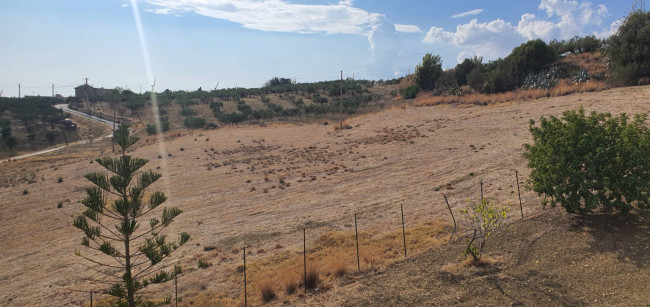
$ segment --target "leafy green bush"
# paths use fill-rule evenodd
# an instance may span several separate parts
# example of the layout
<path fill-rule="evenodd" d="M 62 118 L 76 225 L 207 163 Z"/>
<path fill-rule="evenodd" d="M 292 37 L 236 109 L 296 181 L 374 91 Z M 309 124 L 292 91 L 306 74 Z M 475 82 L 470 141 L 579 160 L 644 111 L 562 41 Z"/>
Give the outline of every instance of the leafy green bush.
<path fill-rule="evenodd" d="M 185 118 L 184 123 L 185 126 L 190 129 L 198 129 L 204 127 L 206 123 L 205 119 L 201 117 L 191 117 L 191 116 Z"/>
<path fill-rule="evenodd" d="M 482 65 L 474 68 L 467 76 L 467 82 L 470 87 L 471 88 L 476 91 L 482 92 L 484 89 L 486 78 L 483 67 Z"/>
<path fill-rule="evenodd" d="M 420 87 L 416 84 L 401 90 L 403 98 L 406 99 L 412 99 L 416 98 L 417 93 L 420 91 Z"/>
<path fill-rule="evenodd" d="M 186 116 L 184 117 L 190 116 L 194 116 L 196 113 L 196 111 L 188 107 L 183 107 L 180 112 L 181 116 Z"/>
<path fill-rule="evenodd" d="M 644 124 L 647 116 L 643 114 L 635 115 L 632 121 L 627 115 L 613 116 L 608 113 L 600 113 L 592 112 L 590 116 L 585 116 L 584 109 L 565 111 L 561 119 L 553 116 L 549 118 L 542 117 L 538 126 L 532 119 L 529 127 L 534 143 L 524 145 L 525 150 L 524 157 L 528 159 L 528 167 L 532 169 L 527 187 L 545 197 L 543 204 L 549 203 L 553 206 L 560 204 L 570 213 L 578 212 L 582 213 L 589 212 L 600 205 L 609 210 L 613 208 L 625 213 L 635 204 L 640 208 L 650 208 L 650 129 Z"/>
<path fill-rule="evenodd" d="M 156 130 L 156 125 L 154 124 L 147 124 L 146 129 L 148 135 L 153 135 L 157 133 Z M 169 130 L 169 128 L 170 126 L 168 121 L 161 121 L 161 128 L 162 132 L 170 131 Z"/>
<path fill-rule="evenodd" d="M 55 143 L 57 135 L 57 132 L 53 130 L 48 130 L 45 135 L 45 137 L 49 144 L 52 145 Z"/>

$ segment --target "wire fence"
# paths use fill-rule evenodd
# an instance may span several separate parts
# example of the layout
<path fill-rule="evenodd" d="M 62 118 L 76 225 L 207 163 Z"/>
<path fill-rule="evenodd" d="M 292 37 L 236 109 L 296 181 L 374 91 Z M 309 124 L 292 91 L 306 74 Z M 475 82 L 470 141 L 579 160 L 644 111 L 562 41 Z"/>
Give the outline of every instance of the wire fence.
<path fill-rule="evenodd" d="M 308 269 L 315 262 L 318 266 L 318 259 L 308 257 L 313 250 L 309 248 L 308 241 L 314 241 L 308 237 L 319 231 L 312 231 L 321 227 L 310 228 L 304 227 L 286 235 L 296 237 L 295 244 L 302 238 L 302 242 L 301 285 L 302 290 L 306 293 L 314 289 L 314 285 L 310 280 Z M 248 267 L 250 261 L 246 257 L 253 255 L 252 250 L 255 244 L 243 244 L 241 251 L 241 264 L 236 271 L 241 273 L 241 283 L 236 291 L 241 291 L 240 302 L 243 306 L 249 306 L 250 286 L 257 282 L 256 275 L 249 274 Z M 137 294 L 151 297 L 166 293 L 164 303 L 175 305 L 182 301 L 182 293 L 179 297 L 178 288 L 179 283 L 183 283 L 183 277 L 193 272 L 192 270 L 174 275 L 172 283 L 167 282 L 162 284 L 159 289 L 155 290 L 144 289 Z M 407 238 L 410 228 L 405 227 L 409 222 L 405 217 L 405 212 L 409 209 L 401 204 L 397 213 L 400 224 L 394 226 L 395 230 L 399 228 L 401 232 L 401 247 L 393 246 L 397 254 L 403 258 L 408 258 L 409 255 L 414 256 L 413 252 L 409 253 L 409 244 Z M 367 253 L 359 243 L 359 223 L 360 219 L 356 211 L 352 215 L 354 222 L 354 245 L 353 255 L 355 255 L 356 268 L 359 273 L 365 272 L 361 265 L 361 258 Z M 89 289 L 66 288 L 62 290 L 73 293 L 83 293 L 87 295 L 89 306 L 96 304 L 98 297 L 104 298 L 110 295 L 105 288 L 95 284 Z M 450 214 L 450 219 L 454 225 L 448 241 L 451 242 L 456 233 L 460 232 L 471 233 L 471 227 L 464 227 L 458 223 L 451 206 L 447 195 L 443 194 L 443 197 Z M 516 180 L 521 216 L 524 217 L 519 186 L 520 182 L 519 171 L 515 170 L 514 179 Z M 181 260 L 164 265 L 161 269 L 179 264 Z M 483 181 L 479 180 L 481 198 L 483 197 Z M 434 246 L 418 246 L 422 250 L 428 250 Z M 321 305 L 316 296 L 311 297 L 317 304 Z M 394 296 L 397 301 L 405 301 L 398 296 Z M 385 224 L 384 230 L 389 230 L 389 224 Z M 373 240 L 366 237 L 365 240 Z M 390 295 L 387 291 L 383 293 Z"/>

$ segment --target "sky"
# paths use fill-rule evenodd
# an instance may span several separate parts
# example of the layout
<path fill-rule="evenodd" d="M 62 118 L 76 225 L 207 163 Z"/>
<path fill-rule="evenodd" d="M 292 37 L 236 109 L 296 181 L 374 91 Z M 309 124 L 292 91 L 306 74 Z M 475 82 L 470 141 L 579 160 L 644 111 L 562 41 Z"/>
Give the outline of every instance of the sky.
<path fill-rule="evenodd" d="M 149 90 L 155 81 L 155 90 L 187 90 L 260 86 L 273 77 L 291 78 L 301 82 L 339 79 L 341 69 L 344 78 L 387 79 L 401 77 L 413 71 L 426 52 L 441 55 L 444 68 L 451 68 L 464 59 L 479 55 L 486 61 L 506 56 L 513 48 L 531 39 L 567 39 L 577 35 L 593 35 L 606 37 L 614 33 L 633 5 L 633 0 L 458 0 L 347 0 L 339 1 L 317 0 L 75 0 L 1 0 L 0 6 L 0 88 L 3 97 L 18 95 L 18 84 L 21 84 L 21 95 L 51 95 L 53 83 L 55 93 L 66 96 L 74 94 L 73 88 L 87 81 L 95 87 L 114 88 L 119 86 L 137 92 Z"/>

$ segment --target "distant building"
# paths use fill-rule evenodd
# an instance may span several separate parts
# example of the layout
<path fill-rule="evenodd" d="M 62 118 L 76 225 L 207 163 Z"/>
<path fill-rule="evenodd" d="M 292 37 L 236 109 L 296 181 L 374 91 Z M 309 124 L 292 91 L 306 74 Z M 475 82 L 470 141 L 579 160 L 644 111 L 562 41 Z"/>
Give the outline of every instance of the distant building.
<path fill-rule="evenodd" d="M 85 99 L 87 96 L 89 100 L 95 100 L 100 97 L 104 97 L 108 95 L 112 90 L 113 89 L 95 88 L 86 84 L 75 87 L 75 97 Z"/>

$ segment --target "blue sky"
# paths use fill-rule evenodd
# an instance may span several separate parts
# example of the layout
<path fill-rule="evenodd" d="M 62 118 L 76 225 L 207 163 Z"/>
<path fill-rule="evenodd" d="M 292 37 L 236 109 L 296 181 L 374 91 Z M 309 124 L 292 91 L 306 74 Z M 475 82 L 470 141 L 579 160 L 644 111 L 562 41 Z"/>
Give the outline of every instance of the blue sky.
<path fill-rule="evenodd" d="M 507 55 L 512 48 L 530 39 L 541 38 L 545 40 L 592 34 L 603 37 L 611 34 L 632 5 L 632 0 L 514 0 L 492 1 L 464 0 L 456 1 L 412 0 L 389 1 L 373 0 L 322 1 L 269 0 L 5 0 L 0 2 L 0 88 L 5 96 L 18 96 L 18 82 L 22 87 L 22 95 L 50 95 L 52 83 L 56 93 L 71 95 L 73 86 L 83 83 L 83 77 L 96 87 L 127 87 L 136 92 L 147 90 L 155 77 L 157 91 L 219 87 L 257 87 L 274 76 L 296 78 L 298 82 L 337 79 L 342 69 L 345 77 L 388 79 L 401 76 L 414 69 L 426 52 L 441 54 L 444 68 L 452 67 L 464 58 L 476 55 L 491 60 Z M 138 9 L 151 65 L 145 61 L 134 16 L 134 4 Z"/>

